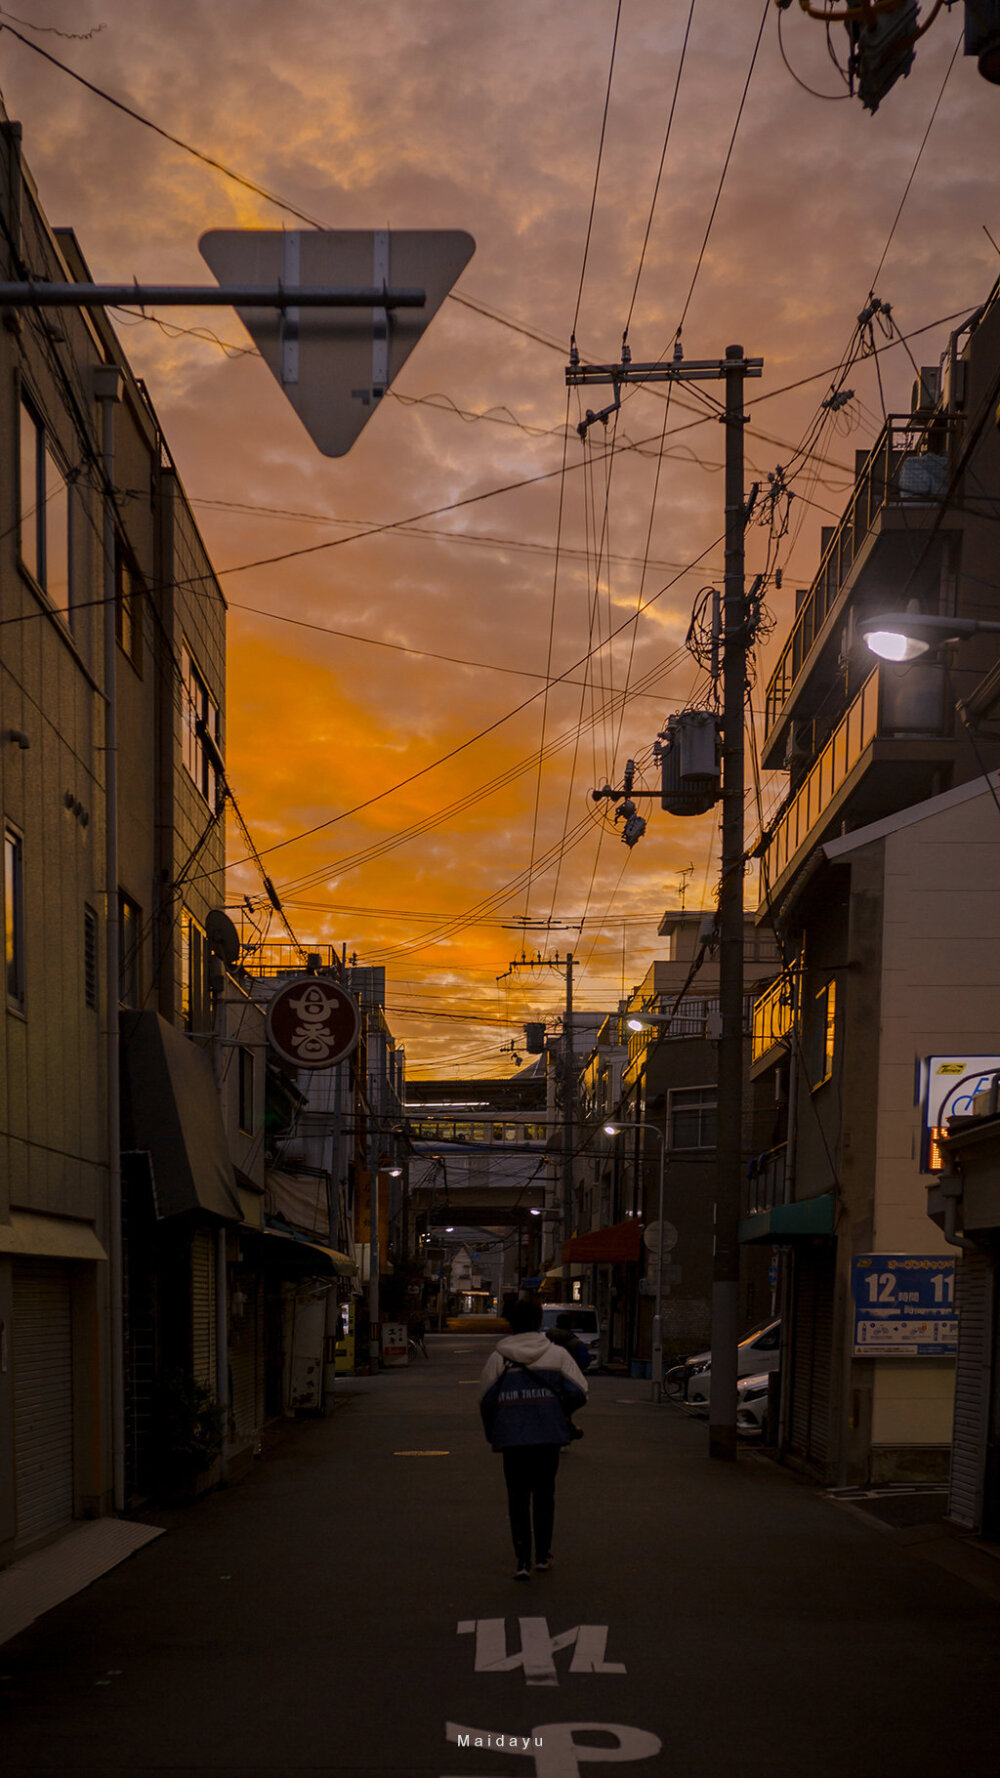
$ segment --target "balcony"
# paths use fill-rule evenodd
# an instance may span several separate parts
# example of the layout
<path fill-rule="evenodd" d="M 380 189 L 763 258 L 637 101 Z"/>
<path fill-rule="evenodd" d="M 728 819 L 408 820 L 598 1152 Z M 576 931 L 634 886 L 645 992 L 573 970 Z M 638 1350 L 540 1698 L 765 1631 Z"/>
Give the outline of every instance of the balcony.
<path fill-rule="evenodd" d="M 902 668 L 882 662 L 872 672 L 823 747 L 797 792 L 790 798 L 779 815 L 762 858 L 762 878 L 771 899 L 786 886 L 808 850 L 829 833 L 838 817 L 844 819 L 850 804 L 850 826 L 855 827 L 932 793 L 937 775 L 953 759 L 952 708 L 941 667 L 914 663 Z"/>
<path fill-rule="evenodd" d="M 750 1159 L 743 1187 L 741 1217 L 745 1218 L 769 1211 L 786 1201 L 786 1164 L 787 1146 L 783 1144 Z"/>
<path fill-rule="evenodd" d="M 808 660 L 812 659 L 817 645 L 830 637 L 827 622 L 860 571 L 868 540 L 883 530 L 899 530 L 907 541 L 911 530 L 918 526 L 920 509 L 933 510 L 946 481 L 947 461 L 943 456 L 917 452 L 922 434 L 908 417 L 891 416 L 870 453 L 857 455 L 858 472 L 853 495 L 837 526 L 823 533 L 823 553 L 817 573 L 796 612 L 792 628 L 767 686 L 765 701 L 765 764 L 780 767 L 782 738 L 774 733 Z M 912 550 L 906 550 L 905 567 L 912 567 Z"/>
<path fill-rule="evenodd" d="M 751 1070 L 765 1058 L 771 1059 L 771 1054 L 789 1034 L 794 1022 L 795 991 L 794 974 L 790 969 L 783 972 L 753 1003 L 751 1054 Z"/>

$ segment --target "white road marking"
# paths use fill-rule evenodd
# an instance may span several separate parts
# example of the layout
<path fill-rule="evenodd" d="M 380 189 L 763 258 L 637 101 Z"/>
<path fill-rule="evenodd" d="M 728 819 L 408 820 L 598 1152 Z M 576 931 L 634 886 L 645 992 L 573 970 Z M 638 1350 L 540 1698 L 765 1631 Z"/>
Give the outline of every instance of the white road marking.
<path fill-rule="evenodd" d="M 653 1758 L 663 1750 L 660 1738 L 650 1732 L 627 1725 L 592 1722 L 553 1723 L 537 1725 L 525 1734 L 467 1728 L 448 1722 L 445 1726 L 446 1739 L 459 1746 L 509 1753 L 516 1757 L 533 1759 L 535 1778 L 580 1778 L 581 1765 L 589 1763 L 621 1764 Z M 599 1746 L 576 1739 L 579 1734 L 614 1736 L 615 1746 Z"/>
<path fill-rule="evenodd" d="M 575 1650 L 569 1669 L 571 1674 L 589 1673 L 623 1675 L 627 1670 L 624 1663 L 606 1661 L 608 1625 L 580 1625 L 552 1637 L 546 1617 L 520 1617 L 521 1649 L 508 1654 L 505 1618 L 493 1618 L 459 1621 L 456 1633 L 476 1635 L 475 1672 L 512 1672 L 522 1667 L 527 1685 L 557 1686 L 559 1682 L 554 1659 L 555 1654 L 569 1648 Z"/>

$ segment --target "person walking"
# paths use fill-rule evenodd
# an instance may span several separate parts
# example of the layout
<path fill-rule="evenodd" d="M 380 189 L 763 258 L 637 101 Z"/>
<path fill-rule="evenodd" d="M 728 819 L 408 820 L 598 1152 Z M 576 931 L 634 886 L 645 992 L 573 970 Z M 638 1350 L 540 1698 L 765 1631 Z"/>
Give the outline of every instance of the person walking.
<path fill-rule="evenodd" d="M 555 1327 L 549 1332 L 548 1337 L 552 1344 L 560 1346 L 567 1350 L 582 1373 L 586 1372 L 591 1362 L 591 1355 L 589 1345 L 575 1333 L 570 1313 L 560 1313 L 556 1319 Z"/>
<path fill-rule="evenodd" d="M 515 1581 L 530 1580 L 533 1527 L 536 1570 L 547 1571 L 551 1565 L 555 1486 L 560 1453 L 574 1435 L 569 1416 L 587 1403 L 588 1383 L 568 1351 L 551 1343 L 541 1330 L 542 1311 L 539 1302 L 519 1301 L 512 1305 L 508 1318 L 512 1333 L 499 1341 L 482 1372 L 480 1410 L 486 1435 L 494 1452 L 502 1454 L 516 1564 Z"/>

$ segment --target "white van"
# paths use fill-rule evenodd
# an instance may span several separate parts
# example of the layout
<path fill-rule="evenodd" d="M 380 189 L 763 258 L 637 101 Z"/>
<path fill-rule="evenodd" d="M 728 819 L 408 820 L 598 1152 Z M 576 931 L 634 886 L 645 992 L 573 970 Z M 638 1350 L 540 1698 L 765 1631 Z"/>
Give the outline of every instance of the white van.
<path fill-rule="evenodd" d="M 548 1334 L 555 1329 L 559 1316 L 569 1316 L 572 1332 L 589 1348 L 591 1368 L 599 1362 L 599 1325 L 596 1307 L 584 1304 L 546 1301 L 542 1307 L 542 1332 Z"/>

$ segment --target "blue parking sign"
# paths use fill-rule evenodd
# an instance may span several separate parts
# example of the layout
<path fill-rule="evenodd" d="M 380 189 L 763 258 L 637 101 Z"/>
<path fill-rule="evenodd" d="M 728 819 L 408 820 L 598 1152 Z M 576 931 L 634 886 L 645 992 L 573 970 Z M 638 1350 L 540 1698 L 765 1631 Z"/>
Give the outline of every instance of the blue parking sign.
<path fill-rule="evenodd" d="M 853 1354 L 857 1356 L 920 1357 L 953 1357 L 957 1349 L 957 1317 L 954 1305 L 954 1260 L 949 1256 L 934 1255 L 864 1254 L 852 1259 L 851 1283 L 854 1318 Z"/>

